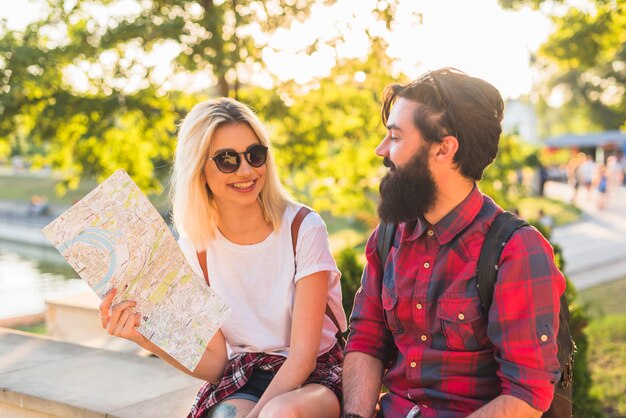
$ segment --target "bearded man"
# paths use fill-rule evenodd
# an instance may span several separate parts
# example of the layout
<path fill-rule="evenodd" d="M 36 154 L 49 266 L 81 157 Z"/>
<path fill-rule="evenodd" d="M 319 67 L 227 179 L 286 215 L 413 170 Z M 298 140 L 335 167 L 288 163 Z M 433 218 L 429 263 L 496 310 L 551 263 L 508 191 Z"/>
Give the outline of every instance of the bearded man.
<path fill-rule="evenodd" d="M 371 235 L 366 248 L 367 263 L 354 304 L 344 366 L 344 417 L 487 417 L 538 417 L 549 408 L 560 373 L 556 338 L 559 322 L 559 299 L 565 288 L 565 279 L 554 263 L 553 249 L 540 233 L 532 227 L 522 227 L 515 232 L 502 252 L 491 306 L 487 312 L 482 309 L 476 283 L 477 262 L 486 233 L 495 217 L 504 211 L 479 190 L 476 183 L 497 154 L 504 104 L 498 91 L 488 83 L 450 67 L 425 74 L 407 85 L 392 85 L 385 90 L 381 117 L 388 132 L 376 150 L 389 170 L 380 185 L 379 215 L 382 221 L 397 223 L 393 245 L 386 260 L 380 260 L 377 250 L 378 230 Z M 388 389 L 378 405 L 381 383 Z"/>

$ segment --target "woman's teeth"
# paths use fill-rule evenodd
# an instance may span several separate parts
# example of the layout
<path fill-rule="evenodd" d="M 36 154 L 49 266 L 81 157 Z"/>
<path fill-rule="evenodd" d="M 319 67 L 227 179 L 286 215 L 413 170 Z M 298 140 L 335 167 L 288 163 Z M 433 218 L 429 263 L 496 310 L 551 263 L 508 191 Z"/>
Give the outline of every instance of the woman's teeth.
<path fill-rule="evenodd" d="M 232 186 L 233 187 L 242 189 L 245 188 L 251 187 L 254 183 L 253 181 L 246 181 L 248 182 L 237 183 L 233 183 Z"/>

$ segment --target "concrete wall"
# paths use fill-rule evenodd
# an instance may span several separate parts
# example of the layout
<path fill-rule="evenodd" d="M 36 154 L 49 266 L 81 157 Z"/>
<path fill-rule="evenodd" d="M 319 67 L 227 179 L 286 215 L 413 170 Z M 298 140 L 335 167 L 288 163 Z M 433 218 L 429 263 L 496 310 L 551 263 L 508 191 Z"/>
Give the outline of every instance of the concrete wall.
<path fill-rule="evenodd" d="M 137 418 L 182 417 L 186 416 L 202 382 L 178 371 L 157 358 L 90 348 L 6 329 L 0 329 L 0 418 L 23 418 L 62 417 Z"/>

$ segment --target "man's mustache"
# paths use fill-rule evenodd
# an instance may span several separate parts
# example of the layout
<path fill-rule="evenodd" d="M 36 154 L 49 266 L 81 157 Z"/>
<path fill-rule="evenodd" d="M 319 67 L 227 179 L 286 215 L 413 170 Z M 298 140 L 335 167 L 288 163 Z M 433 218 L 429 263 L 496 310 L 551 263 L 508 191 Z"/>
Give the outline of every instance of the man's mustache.
<path fill-rule="evenodd" d="M 383 160 L 383 164 L 384 166 L 393 170 L 397 169 L 396 168 L 395 164 L 387 157 L 384 157 Z"/>

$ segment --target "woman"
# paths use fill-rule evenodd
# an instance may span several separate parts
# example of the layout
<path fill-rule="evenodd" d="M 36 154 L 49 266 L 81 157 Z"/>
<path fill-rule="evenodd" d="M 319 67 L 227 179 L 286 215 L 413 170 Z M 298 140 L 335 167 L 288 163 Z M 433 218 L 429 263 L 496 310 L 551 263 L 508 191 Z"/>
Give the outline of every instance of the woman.
<path fill-rule="evenodd" d="M 340 381 L 342 354 L 335 335 L 337 327 L 325 312 L 327 304 L 343 331 L 347 321 L 341 307 L 340 274 L 329 250 L 325 225 L 317 213 L 309 213 L 300 225 L 296 246 L 292 246 L 291 223 L 302 206 L 290 200 L 279 181 L 266 133 L 257 117 L 249 108 L 234 100 L 223 98 L 203 102 L 193 108 L 181 124 L 173 172 L 173 219 L 180 236 L 179 244 L 192 267 L 232 309 L 230 316 L 210 343 L 197 368 L 190 372 L 136 331 L 141 316 L 132 312 L 135 302 L 127 301 L 114 305 L 102 324 L 109 333 L 132 340 L 181 370 L 207 381 L 200 391 L 190 413 L 190 417 L 277 417 L 281 416 L 324 417 L 340 416 Z M 100 305 L 101 313 L 109 311 L 114 291 Z"/>

